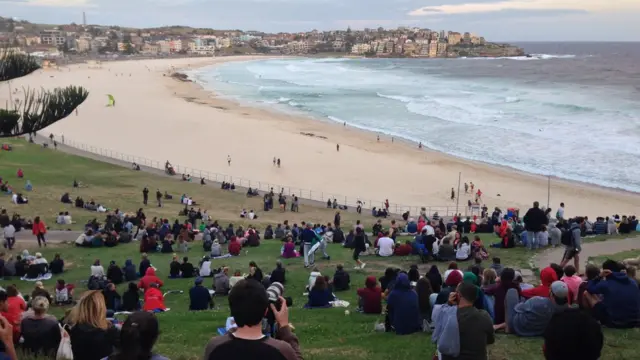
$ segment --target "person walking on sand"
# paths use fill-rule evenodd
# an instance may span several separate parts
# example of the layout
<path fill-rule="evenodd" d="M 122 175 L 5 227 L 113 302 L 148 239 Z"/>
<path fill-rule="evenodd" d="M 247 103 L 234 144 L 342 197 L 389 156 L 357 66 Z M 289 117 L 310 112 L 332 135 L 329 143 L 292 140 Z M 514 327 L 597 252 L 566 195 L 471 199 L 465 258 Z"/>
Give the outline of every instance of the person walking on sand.
<path fill-rule="evenodd" d="M 465 181 L 464 186 L 465 193 L 468 193 L 469 187 L 469 186 Z"/>
<path fill-rule="evenodd" d="M 227 158 L 228 166 L 230 166 L 231 162 L 231 158 L 229 154 Z"/>
<path fill-rule="evenodd" d="M 337 143 L 336 148 L 337 152 L 341 151 L 340 150 L 340 145 L 338 144 Z"/>
<path fill-rule="evenodd" d="M 420 149 L 424 148 L 423 147 L 422 143 L 420 141 L 419 143 L 419 147 L 418 145 L 419 149 Z"/>
<path fill-rule="evenodd" d="M 381 136 L 377 135 L 377 142 L 380 142 L 380 137 Z"/>
<path fill-rule="evenodd" d="M 279 157 L 277 160 L 277 167 L 280 168 L 281 166 L 281 161 Z"/>
<path fill-rule="evenodd" d="M 276 166 L 276 160 L 277 162 L 275 155 L 273 158 L 273 166 Z"/>
<path fill-rule="evenodd" d="M 455 200 L 455 191 L 453 187 L 451 189 L 451 200 Z"/>
<path fill-rule="evenodd" d="M 474 186 L 473 182 L 470 182 L 470 190 L 472 194 L 474 190 Z"/>

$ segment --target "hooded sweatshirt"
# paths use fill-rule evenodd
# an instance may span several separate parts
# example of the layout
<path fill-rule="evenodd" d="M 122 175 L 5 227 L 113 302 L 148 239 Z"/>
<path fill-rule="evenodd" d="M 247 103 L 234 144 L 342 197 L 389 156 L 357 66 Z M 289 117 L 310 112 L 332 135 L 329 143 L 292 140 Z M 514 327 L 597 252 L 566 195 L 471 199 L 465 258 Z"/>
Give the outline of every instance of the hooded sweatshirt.
<path fill-rule="evenodd" d="M 608 326 L 623 327 L 637 325 L 640 321 L 640 290 L 636 282 L 624 273 L 614 272 L 603 281 L 599 278 L 588 282 L 587 289 L 588 293 L 603 295 L 602 303 L 606 311 L 610 321 Z"/>
<path fill-rule="evenodd" d="M 218 294 L 223 295 L 228 293 L 230 288 L 229 283 L 229 278 L 227 274 L 226 274 L 223 271 L 217 272 L 214 277 L 214 286 L 216 294 Z"/>
<path fill-rule="evenodd" d="M 514 313 L 512 325 L 514 331 L 518 336 L 529 337 L 539 336 L 543 335 L 546 328 L 554 314 L 567 309 L 568 305 L 558 305 L 552 302 L 548 296 L 543 297 L 539 296 L 535 296 L 522 303 L 517 304 L 514 309 Z"/>
<path fill-rule="evenodd" d="M 133 281 L 137 279 L 136 269 L 135 265 L 132 263 L 131 259 L 127 259 L 123 268 L 123 270 L 125 281 Z"/>
<path fill-rule="evenodd" d="M 154 268 L 150 267 L 146 270 L 145 276 L 140 280 L 137 287 L 145 291 L 149 288 L 151 283 L 156 283 L 160 288 L 163 284 L 163 282 L 156 275 Z M 146 295 L 145 293 L 145 297 L 146 299 Z"/>
<path fill-rule="evenodd" d="M 381 288 L 377 286 L 376 278 L 374 276 L 370 276 L 366 278 L 365 284 L 365 288 L 358 289 L 357 292 L 362 301 L 362 309 L 365 314 L 380 314 L 382 311 L 382 307 L 381 303 L 382 297 L 382 292 Z"/>
<path fill-rule="evenodd" d="M 395 287 L 387 299 L 390 322 L 394 328 L 397 335 L 403 335 L 410 334 L 422 331 L 422 324 L 418 300 L 418 296 L 414 291 L 410 289 L 410 283 L 407 274 L 402 273 L 397 276 Z"/>
<path fill-rule="evenodd" d="M 154 287 L 150 287 L 145 291 L 144 298 L 144 302 L 143 311 L 152 311 L 158 309 L 162 310 L 166 310 L 166 305 L 165 307 L 163 295 L 160 289 Z"/>
<path fill-rule="evenodd" d="M 557 280 L 557 275 L 555 271 L 550 267 L 546 267 L 540 272 L 541 285 L 521 292 L 521 296 L 525 298 L 525 299 L 529 299 L 535 296 L 546 297 L 548 298 L 550 293 L 550 287 L 553 282 Z"/>

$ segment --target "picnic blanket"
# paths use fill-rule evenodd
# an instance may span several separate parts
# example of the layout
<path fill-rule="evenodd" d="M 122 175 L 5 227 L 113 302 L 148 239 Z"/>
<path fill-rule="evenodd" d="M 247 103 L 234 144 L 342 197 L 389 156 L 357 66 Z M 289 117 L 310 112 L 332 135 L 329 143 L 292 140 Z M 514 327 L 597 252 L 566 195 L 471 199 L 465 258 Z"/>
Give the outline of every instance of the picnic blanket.
<path fill-rule="evenodd" d="M 27 278 L 26 275 L 20 278 L 20 280 L 27 281 L 34 281 L 32 282 L 39 281 L 48 280 L 52 278 L 52 274 L 50 273 L 46 273 L 46 274 L 38 276 L 37 278 Z"/>

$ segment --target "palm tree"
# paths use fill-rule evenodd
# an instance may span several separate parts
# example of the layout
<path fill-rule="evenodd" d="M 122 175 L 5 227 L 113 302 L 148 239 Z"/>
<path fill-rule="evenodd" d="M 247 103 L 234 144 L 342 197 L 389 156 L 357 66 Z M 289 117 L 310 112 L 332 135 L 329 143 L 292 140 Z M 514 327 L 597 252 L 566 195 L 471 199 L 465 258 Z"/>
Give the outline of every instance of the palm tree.
<path fill-rule="evenodd" d="M 10 81 L 17 78 L 28 75 L 39 69 L 40 65 L 33 57 L 8 50 L 0 49 L 0 82 L 9 82 L 10 102 L 6 105 L 6 109 L 0 108 L 0 138 L 21 136 L 27 134 L 32 134 L 43 129 L 68 116 L 81 104 L 88 98 L 88 91 L 82 87 L 70 86 L 63 88 L 57 88 L 50 91 L 46 90 L 37 91 L 26 88 L 23 99 L 13 99 Z"/>

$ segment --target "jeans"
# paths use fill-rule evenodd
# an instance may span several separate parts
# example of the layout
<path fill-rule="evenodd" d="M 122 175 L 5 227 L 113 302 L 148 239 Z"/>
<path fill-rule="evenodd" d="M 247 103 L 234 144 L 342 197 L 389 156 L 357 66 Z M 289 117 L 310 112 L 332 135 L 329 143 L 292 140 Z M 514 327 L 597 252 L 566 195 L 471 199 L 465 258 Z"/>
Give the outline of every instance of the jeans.
<path fill-rule="evenodd" d="M 314 254 L 309 253 L 312 246 L 310 243 L 304 243 L 303 252 L 304 250 L 304 263 L 306 267 L 310 266 L 314 264 Z"/>
<path fill-rule="evenodd" d="M 527 247 L 531 250 L 533 250 L 538 248 L 538 233 L 540 232 L 526 231 L 527 235 L 526 237 L 527 243 Z"/>
<path fill-rule="evenodd" d="M 43 233 L 40 233 L 36 235 L 38 236 L 37 237 L 38 245 L 41 247 L 43 243 L 46 247 L 46 241 L 45 237 Z"/>
<path fill-rule="evenodd" d="M 513 326 L 514 322 L 514 318 L 516 314 L 515 308 L 520 302 L 517 290 L 515 289 L 508 289 L 505 299 L 505 317 L 506 323 L 510 332 L 517 334 Z"/>
<path fill-rule="evenodd" d="M 8 248 L 9 250 L 13 249 L 13 247 L 15 244 L 15 237 L 11 237 L 9 238 L 5 238 L 5 248 Z"/>

